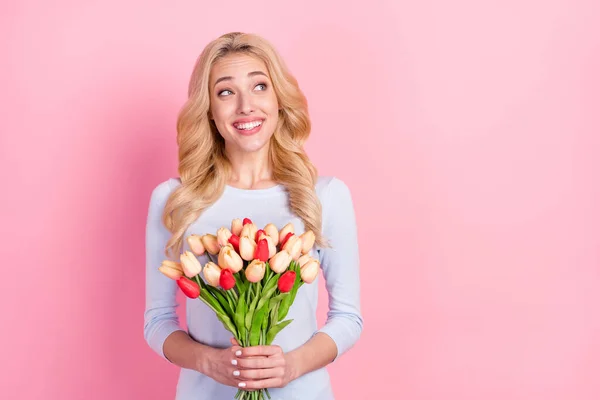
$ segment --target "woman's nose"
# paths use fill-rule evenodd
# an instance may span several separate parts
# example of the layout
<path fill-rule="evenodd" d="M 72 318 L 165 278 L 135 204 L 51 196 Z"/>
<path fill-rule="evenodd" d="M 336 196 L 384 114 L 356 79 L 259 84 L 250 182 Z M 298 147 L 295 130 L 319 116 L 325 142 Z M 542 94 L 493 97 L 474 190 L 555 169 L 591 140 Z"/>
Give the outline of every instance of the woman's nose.
<path fill-rule="evenodd" d="M 238 113 L 243 114 L 248 114 L 254 111 L 254 105 L 252 104 L 252 100 L 250 95 L 248 94 L 242 94 L 237 98 L 239 98 L 238 109 Z"/>

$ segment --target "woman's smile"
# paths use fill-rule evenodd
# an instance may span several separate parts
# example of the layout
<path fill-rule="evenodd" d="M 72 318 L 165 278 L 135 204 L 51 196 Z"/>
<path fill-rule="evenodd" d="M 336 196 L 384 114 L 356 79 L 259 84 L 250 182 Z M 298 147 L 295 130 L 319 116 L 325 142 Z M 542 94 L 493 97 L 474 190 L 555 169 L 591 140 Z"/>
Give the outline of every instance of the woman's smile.
<path fill-rule="evenodd" d="M 260 118 L 244 118 L 235 121 L 232 125 L 236 132 L 242 135 L 248 136 L 259 132 L 263 124 L 264 119 Z"/>

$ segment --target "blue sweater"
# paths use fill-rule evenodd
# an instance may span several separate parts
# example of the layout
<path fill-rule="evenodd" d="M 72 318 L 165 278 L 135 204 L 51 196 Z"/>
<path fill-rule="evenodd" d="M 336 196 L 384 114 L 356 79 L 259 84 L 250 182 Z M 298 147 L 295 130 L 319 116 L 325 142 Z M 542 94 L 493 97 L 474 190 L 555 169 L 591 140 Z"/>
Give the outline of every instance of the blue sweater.
<path fill-rule="evenodd" d="M 337 346 L 337 358 L 350 349 L 360 337 L 363 324 L 360 308 L 359 261 L 356 220 L 350 191 L 343 181 L 334 177 L 319 177 L 316 188 L 323 209 L 322 230 L 331 247 L 327 248 L 316 247 L 312 255 L 320 261 L 329 299 L 329 309 L 325 325 L 318 329 L 316 315 L 319 277 L 312 283 L 301 287 L 286 319 L 294 319 L 292 323 L 277 335 L 273 343 L 287 352 L 301 346 L 317 332 L 322 332 L 330 336 Z M 165 258 L 164 249 L 170 234 L 160 220 L 168 195 L 181 183 L 179 179 L 172 178 L 156 186 L 151 195 L 146 230 L 146 298 L 144 336 L 149 346 L 164 360 L 163 345 L 166 338 L 176 330 L 182 330 L 176 313 L 178 288 L 175 282 L 160 273 L 158 267 Z M 233 219 L 248 217 L 260 228 L 272 222 L 280 229 L 289 222 L 293 223 L 296 235 L 305 231 L 303 221 L 290 211 L 288 194 L 283 184 L 266 189 L 248 190 L 227 186 L 221 198 L 206 210 L 187 230 L 184 238 L 192 234 L 216 233 L 221 226 L 229 228 Z M 211 346 L 221 348 L 229 347 L 232 334 L 226 330 L 210 309 L 200 300 L 186 298 L 187 333 L 196 341 Z M 323 368 L 300 377 L 283 388 L 269 389 L 273 400 L 328 400 L 334 398 L 327 370 Z M 233 399 L 238 388 L 225 386 L 194 370 L 181 369 L 176 392 L 176 400 L 200 400 Z M 204 255 L 198 258 L 203 265 L 208 261 Z M 190 249 L 184 240 L 184 251 Z"/>

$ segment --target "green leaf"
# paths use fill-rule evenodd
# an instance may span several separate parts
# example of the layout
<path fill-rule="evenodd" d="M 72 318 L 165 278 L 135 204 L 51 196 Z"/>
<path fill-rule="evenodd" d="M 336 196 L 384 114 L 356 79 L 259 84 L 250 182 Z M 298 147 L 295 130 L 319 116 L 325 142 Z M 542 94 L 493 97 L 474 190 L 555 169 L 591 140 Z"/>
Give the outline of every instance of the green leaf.
<path fill-rule="evenodd" d="M 265 304 L 266 310 L 264 315 L 263 318 L 261 329 L 262 332 L 266 332 L 268 327 L 269 319 L 269 309 L 268 304 Z"/>
<path fill-rule="evenodd" d="M 241 338 L 245 338 L 246 327 L 245 326 L 245 321 L 244 321 L 247 310 L 246 301 L 245 302 L 246 297 L 242 295 L 239 299 L 236 310 L 235 315 L 234 321 L 239 333 L 240 340 L 244 340 Z"/>
<path fill-rule="evenodd" d="M 277 286 L 273 286 L 269 288 L 265 288 L 258 303 L 257 308 L 261 309 L 260 308 L 264 305 L 267 304 L 268 306 L 270 298 L 277 289 Z"/>
<path fill-rule="evenodd" d="M 250 332 L 250 346 L 255 346 L 259 344 L 260 338 L 260 334 L 264 316 L 268 308 L 268 304 L 265 304 L 264 306 L 257 310 L 257 312 L 253 315 L 251 327 Z"/>
<path fill-rule="evenodd" d="M 238 333 L 236 328 L 232 322 L 230 318 L 225 315 L 217 313 L 217 318 L 224 324 L 225 328 L 231 332 L 234 336 L 234 337 L 239 338 Z"/>
<path fill-rule="evenodd" d="M 290 324 L 293 320 L 286 320 L 274 326 L 268 330 L 267 334 L 266 343 L 267 345 L 271 345 L 272 342 L 277 334 L 283 329 Z"/>
<path fill-rule="evenodd" d="M 221 306 L 217 299 L 207 290 L 201 290 L 200 295 L 200 297 L 206 301 L 214 311 L 218 313 L 225 314 L 225 311 Z"/>
<path fill-rule="evenodd" d="M 289 295 L 289 293 L 281 293 L 277 295 L 270 299 L 269 304 L 269 308 L 270 310 L 274 308 L 275 306 L 279 304 L 279 302 Z"/>
<path fill-rule="evenodd" d="M 270 323 L 270 327 L 275 326 L 278 322 L 279 321 L 278 316 L 278 311 L 280 304 L 278 301 L 272 309 L 270 307 L 270 317 L 271 315 Z"/>
<path fill-rule="evenodd" d="M 221 290 L 207 285 L 206 288 L 212 294 L 218 299 L 223 309 L 227 314 L 227 315 L 232 317 L 234 314 L 232 307 L 230 306 L 230 302 L 228 301 L 223 293 L 221 293 Z"/>
<path fill-rule="evenodd" d="M 245 321 L 245 325 L 248 330 L 250 330 L 252 321 L 253 315 L 256 309 L 257 304 L 260 299 L 260 288 L 261 286 L 259 281 L 258 283 L 252 284 L 250 290 L 254 289 L 255 290 L 254 297 L 251 302 L 247 312 Z"/>

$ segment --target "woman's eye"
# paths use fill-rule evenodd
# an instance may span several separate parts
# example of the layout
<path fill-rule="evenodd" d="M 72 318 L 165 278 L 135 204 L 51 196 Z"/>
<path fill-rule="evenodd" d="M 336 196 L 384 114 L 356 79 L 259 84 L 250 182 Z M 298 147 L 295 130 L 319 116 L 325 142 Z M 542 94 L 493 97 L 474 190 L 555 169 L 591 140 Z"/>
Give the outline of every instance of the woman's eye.
<path fill-rule="evenodd" d="M 217 93 L 219 94 L 217 95 L 221 96 L 225 94 L 226 93 L 232 93 L 231 91 L 227 90 L 223 90 Z"/>
<path fill-rule="evenodd" d="M 255 87 L 259 88 L 257 87 L 261 87 L 263 88 L 259 90 L 264 90 L 262 91 L 266 90 L 267 86 L 266 84 L 262 83 L 260 84 L 259 84 Z"/>

